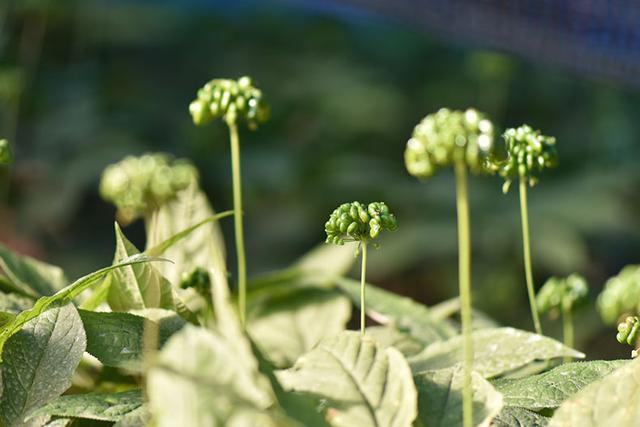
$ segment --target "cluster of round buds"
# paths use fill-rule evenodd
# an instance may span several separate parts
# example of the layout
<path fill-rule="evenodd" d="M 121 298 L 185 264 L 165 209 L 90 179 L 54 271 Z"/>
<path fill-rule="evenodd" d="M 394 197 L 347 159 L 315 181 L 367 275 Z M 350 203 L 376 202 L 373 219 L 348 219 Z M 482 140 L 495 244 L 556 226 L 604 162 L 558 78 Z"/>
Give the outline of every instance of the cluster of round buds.
<path fill-rule="evenodd" d="M 249 77 L 245 76 L 237 80 L 223 79 L 214 79 L 205 84 L 197 93 L 197 98 L 188 106 L 194 123 L 198 125 L 205 124 L 221 116 L 229 124 L 235 124 L 239 117 L 246 121 L 250 129 L 255 129 L 259 123 L 266 121 L 269 114 L 269 110 L 263 98 L 262 91 L 254 87 Z"/>
<path fill-rule="evenodd" d="M 422 179 L 432 176 L 439 168 L 453 165 L 458 162 L 464 162 L 470 170 L 477 173 L 485 171 L 486 159 L 491 155 L 494 145 L 494 128 L 492 123 L 481 113 L 472 108 L 462 111 L 442 109 L 425 117 L 414 129 L 412 137 L 408 141 L 404 155 L 406 168 L 410 174 Z"/>
<path fill-rule="evenodd" d="M 197 169 L 187 160 L 174 160 L 170 155 L 158 153 L 159 154 L 146 154 L 139 157 L 129 156 L 120 161 L 107 167 L 103 172 L 100 185 L 100 194 L 106 200 L 117 206 L 119 219 L 125 222 L 130 222 L 139 217 L 146 215 L 166 202 L 174 198 L 178 192 L 188 187 L 197 177 Z"/>
<path fill-rule="evenodd" d="M 640 319 L 636 316 L 630 316 L 625 319 L 625 321 L 618 324 L 617 331 L 616 339 L 622 344 L 627 344 L 635 347 L 639 337 L 640 329 Z"/>
<path fill-rule="evenodd" d="M 503 134 L 507 155 L 506 160 L 493 160 L 493 168 L 498 171 L 501 176 L 505 178 L 505 183 L 503 187 L 503 192 L 507 192 L 509 188 L 511 181 L 515 179 L 526 179 L 531 187 L 536 184 L 539 173 L 545 169 L 557 166 L 557 157 L 556 142 L 555 138 L 543 135 L 537 130 L 533 130 L 529 125 L 523 125 L 517 128 L 510 128 Z"/>
<path fill-rule="evenodd" d="M 551 277 L 543 286 L 538 293 L 536 299 L 536 304 L 540 312 L 556 314 L 564 307 L 562 306 L 571 308 L 585 301 L 588 294 L 588 286 L 586 280 L 581 276 L 577 274 L 572 274 L 565 278 Z"/>
<path fill-rule="evenodd" d="M 636 314 L 639 312 L 640 298 L 640 265 L 630 265 L 623 268 L 618 275 L 611 278 L 607 281 L 603 290 L 599 296 L 597 302 L 597 307 L 604 322 L 608 324 L 615 324 L 622 316 Z"/>
<path fill-rule="evenodd" d="M 0 139 L 0 165 L 7 165 L 13 162 L 13 154 L 8 140 L 6 139 Z"/>
<path fill-rule="evenodd" d="M 364 241 L 377 238 L 382 230 L 394 231 L 398 228 L 395 216 L 390 212 L 386 204 L 382 202 L 374 202 L 367 205 L 357 202 L 351 203 L 344 203 L 334 210 L 325 224 L 325 229 L 327 236 L 326 242 L 338 245 L 343 245 L 345 241 Z"/>
<path fill-rule="evenodd" d="M 206 298 L 210 298 L 211 294 L 209 273 L 204 268 L 196 267 L 189 273 L 186 272 L 182 275 L 180 283 L 180 288 L 185 289 L 192 288 L 199 294 Z"/>

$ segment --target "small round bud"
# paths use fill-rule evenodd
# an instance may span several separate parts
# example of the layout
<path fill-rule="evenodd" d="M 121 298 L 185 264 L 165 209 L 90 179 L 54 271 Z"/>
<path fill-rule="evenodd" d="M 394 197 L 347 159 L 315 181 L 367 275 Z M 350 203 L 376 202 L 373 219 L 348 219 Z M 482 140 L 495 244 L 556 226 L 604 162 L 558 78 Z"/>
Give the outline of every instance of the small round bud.
<path fill-rule="evenodd" d="M 376 239 L 382 230 L 395 231 L 397 228 L 397 223 L 394 215 L 390 213 L 389 209 L 384 202 L 374 202 L 367 205 L 357 202 L 343 204 L 334 210 L 329 219 L 325 224 L 325 230 L 327 234 L 327 243 L 331 243 L 342 245 L 346 241 L 364 241 L 370 239 Z"/>
<path fill-rule="evenodd" d="M 587 299 L 588 293 L 588 286 L 586 280 L 580 275 L 574 273 L 565 278 L 552 277 L 545 283 L 536 296 L 536 305 L 541 313 L 548 313 L 555 314 L 560 311 L 563 307 L 567 307 L 571 309 L 582 303 Z"/>
<path fill-rule="evenodd" d="M 638 336 L 640 331 L 640 319 L 636 316 L 628 316 L 623 323 L 618 324 L 616 338 L 619 343 L 623 344 L 627 344 L 635 347 L 638 340 Z"/>

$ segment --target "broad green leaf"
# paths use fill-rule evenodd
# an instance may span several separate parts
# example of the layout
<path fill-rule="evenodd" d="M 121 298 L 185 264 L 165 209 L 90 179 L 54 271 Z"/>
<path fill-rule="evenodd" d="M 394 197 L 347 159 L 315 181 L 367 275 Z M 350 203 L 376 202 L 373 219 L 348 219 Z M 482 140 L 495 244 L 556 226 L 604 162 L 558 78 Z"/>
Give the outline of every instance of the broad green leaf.
<path fill-rule="evenodd" d="M 110 306 L 115 311 L 127 311 L 135 309 L 152 308 L 174 308 L 173 292 L 170 282 L 152 265 L 147 263 L 125 266 L 110 273 L 111 281 L 107 298 Z M 116 221 L 115 225 L 116 241 L 116 247 L 114 259 L 114 265 L 134 255 L 139 255 L 140 251 L 126 238 Z"/>
<path fill-rule="evenodd" d="M 244 346 L 242 335 L 229 339 L 216 330 L 208 330 L 187 325 L 183 329 L 172 337 L 158 355 L 157 362 L 149 371 L 147 379 L 147 387 L 150 403 L 150 408 L 159 426 L 225 425 L 223 422 L 243 411 L 266 411 L 274 402 L 273 392 L 267 379 L 259 373 L 257 362 Z"/>
<path fill-rule="evenodd" d="M 590 427 L 600 426 L 633 427 L 637 426 L 640 419 L 640 359 L 635 359 L 585 387 L 562 404 L 556 411 L 549 424 L 550 427 L 567 427 L 571 426 Z"/>
<path fill-rule="evenodd" d="M 73 424 L 74 420 L 70 418 L 58 418 L 48 422 L 43 426 L 46 427 L 65 427 L 70 426 Z"/>
<path fill-rule="evenodd" d="M 400 351 L 405 357 L 411 357 L 421 352 L 425 348 L 424 344 L 409 335 L 399 331 L 395 328 L 391 326 L 374 326 L 366 328 L 366 334 L 376 340 L 378 343 L 384 347 L 393 347 Z"/>
<path fill-rule="evenodd" d="M 316 348 L 299 358 L 293 368 L 278 372 L 278 376 L 285 389 L 306 393 L 326 399 L 328 407 L 327 416 L 329 422 L 332 426 L 387 427 L 411 426 L 417 415 L 417 395 L 409 367 L 401 353 L 393 348 L 383 348 L 372 339 L 351 331 L 345 331 L 336 336 L 323 339 Z"/>
<path fill-rule="evenodd" d="M 427 307 L 414 301 L 407 297 L 403 297 L 370 284 L 366 284 L 366 307 L 367 315 L 379 323 L 386 325 L 392 325 L 402 332 L 406 332 L 426 344 L 444 340 L 457 334 L 454 328 L 446 322 L 434 319 Z M 337 284 L 352 300 L 356 306 L 360 307 L 360 281 L 345 278 L 337 279 Z"/>
<path fill-rule="evenodd" d="M 62 396 L 32 413 L 30 418 L 47 415 L 60 417 L 83 418 L 95 420 L 110 421 L 120 421 L 125 416 L 140 407 L 143 403 L 142 394 L 141 390 L 131 390 L 117 393 L 99 393 L 79 394 Z"/>
<path fill-rule="evenodd" d="M 160 265 L 157 270 L 175 286 L 179 284 L 183 273 L 190 273 L 196 267 L 219 270 L 226 276 L 225 249 L 223 236 L 218 223 L 209 221 L 193 231 L 164 251 L 164 256 L 173 261 L 173 264 Z M 180 192 L 175 199 L 163 205 L 150 220 L 147 231 L 147 250 L 151 250 L 181 232 L 203 221 L 207 221 L 215 215 L 205 194 L 199 189 L 198 184 L 194 181 L 188 188 Z"/>
<path fill-rule="evenodd" d="M 336 291 L 318 288 L 303 288 L 291 290 L 287 295 L 279 295 L 262 303 L 259 309 L 250 313 L 248 325 L 248 331 L 257 344 L 278 367 L 290 367 L 298 357 L 312 348 L 324 337 L 334 335 L 343 330 L 351 315 L 351 304 L 348 298 Z"/>
<path fill-rule="evenodd" d="M 461 366 L 456 367 L 424 372 L 417 375 L 414 378 L 418 392 L 418 401 L 419 413 L 417 427 L 454 427 L 463 425 L 462 406 L 463 372 Z M 473 426 L 488 426 L 491 420 L 499 413 L 503 406 L 503 399 L 501 394 L 495 390 L 491 384 L 476 372 L 472 372 L 473 406 Z"/>
<path fill-rule="evenodd" d="M 156 308 L 148 308 L 150 309 L 136 310 L 131 311 L 132 314 L 146 318 L 157 323 L 159 327 L 159 338 L 162 346 L 168 339 L 172 335 L 184 327 L 186 323 L 185 319 L 179 315 L 174 311 Z"/>
<path fill-rule="evenodd" d="M 536 410 L 547 408 L 555 408 L 559 406 L 568 398 L 589 384 L 608 374 L 629 361 L 596 361 L 567 363 L 544 373 L 519 379 L 500 379 L 493 384 L 504 396 L 506 405 Z"/>
<path fill-rule="evenodd" d="M 54 303 L 62 305 L 73 300 L 77 296 L 84 291 L 97 283 L 109 272 L 115 269 L 139 263 L 145 263 L 153 261 L 163 261 L 162 259 L 149 257 L 142 255 L 135 255 L 119 263 L 99 270 L 82 277 L 66 287 L 51 296 L 38 298 L 33 307 L 18 314 L 11 322 L 0 329 L 0 363 L 2 360 L 2 354 L 4 345 L 9 338 L 20 330 L 26 322 L 37 317 L 46 310 Z"/>
<path fill-rule="evenodd" d="M 527 409 L 515 407 L 504 407 L 498 416 L 494 418 L 491 424 L 492 427 L 543 427 L 548 425 L 549 418 Z"/>
<path fill-rule="evenodd" d="M 356 260 L 355 251 L 355 247 L 350 245 L 345 245 L 341 246 L 324 243 L 315 247 L 296 262 L 293 266 L 294 269 L 305 275 L 317 276 L 338 277 L 343 276 L 349 272 Z"/>
<path fill-rule="evenodd" d="M 48 264 L 27 256 L 19 255 L 11 251 L 0 243 L 0 271 L 4 272 L 10 284 L 14 290 L 33 297 L 48 296 L 63 288 L 68 283 L 63 271 L 59 267 Z"/>
<path fill-rule="evenodd" d="M 114 424 L 113 427 L 145 427 L 149 425 L 149 421 L 151 417 L 146 403 L 138 408 L 127 414 Z"/>
<path fill-rule="evenodd" d="M 458 296 L 444 301 L 428 308 L 433 319 L 438 320 L 445 320 L 459 313 L 460 311 L 460 300 Z M 495 328 L 500 326 L 496 321 L 492 319 L 486 314 L 478 310 L 472 309 L 473 314 L 472 319 L 472 326 L 474 330 L 480 329 Z M 456 321 L 456 323 L 459 328 L 459 324 Z"/>
<path fill-rule="evenodd" d="M 128 313 L 104 312 L 96 312 L 81 310 L 79 312 L 83 322 L 87 337 L 87 352 L 95 357 L 106 366 L 119 367 L 135 371 L 140 369 L 145 349 L 145 327 L 152 327 L 154 331 L 158 331 L 157 341 L 159 348 L 175 332 L 184 325 L 184 321 L 180 319 L 181 325 L 177 325 L 175 320 L 170 317 L 166 317 L 157 322 L 143 317 Z M 172 317 L 177 317 L 174 312 Z"/>
<path fill-rule="evenodd" d="M 1 311 L 0 312 L 0 329 L 4 327 L 6 325 L 13 321 L 16 315 L 12 313 Z"/>
<path fill-rule="evenodd" d="M 2 373 L 3 391 L 0 403 L 0 421 L 7 427 L 34 425 L 43 425 L 42 419 L 35 419 L 25 423 L 24 419 L 33 411 L 55 399 L 71 385 L 71 378 L 83 355 L 86 345 L 86 338 L 81 319 L 72 303 L 54 307 L 27 322 L 22 329 L 7 341 L 3 361 L 0 367 Z"/>
<path fill-rule="evenodd" d="M 34 300 L 30 298 L 20 295 L 16 293 L 4 293 L 0 291 L 0 310 L 13 313 L 18 313 L 29 308 L 34 304 Z"/>
<path fill-rule="evenodd" d="M 550 338 L 532 333 L 508 327 L 491 329 L 482 329 L 473 332 L 474 370 L 486 378 L 491 378 L 522 367 L 537 360 L 545 360 L 563 357 L 583 358 L 584 354 L 569 348 Z M 462 361 L 462 336 L 457 336 L 446 341 L 435 343 L 429 346 L 421 353 L 409 359 L 413 372 L 419 372 L 429 370 L 436 370 L 454 366 Z"/>

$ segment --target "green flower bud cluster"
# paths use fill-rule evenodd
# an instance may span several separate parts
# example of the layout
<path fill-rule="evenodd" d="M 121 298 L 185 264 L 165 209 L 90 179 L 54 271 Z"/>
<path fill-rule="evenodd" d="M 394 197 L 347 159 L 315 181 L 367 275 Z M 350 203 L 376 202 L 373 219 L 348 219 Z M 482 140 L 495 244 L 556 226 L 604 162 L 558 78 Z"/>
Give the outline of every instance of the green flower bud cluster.
<path fill-rule="evenodd" d="M 193 121 L 197 125 L 206 124 L 220 116 L 229 124 L 235 124 L 239 116 L 247 122 L 250 129 L 256 129 L 258 124 L 267 120 L 269 114 L 269 110 L 263 98 L 262 91 L 254 87 L 249 77 L 245 76 L 237 80 L 223 79 L 215 79 L 210 81 L 198 90 L 197 97 L 189 106 Z"/>
<path fill-rule="evenodd" d="M 201 295 L 206 298 L 210 298 L 211 294 L 210 279 L 208 271 L 200 267 L 196 267 L 190 273 L 184 272 L 181 278 L 180 288 L 185 289 L 192 288 Z"/>
<path fill-rule="evenodd" d="M 422 179 L 431 177 L 439 168 L 449 166 L 461 161 L 465 163 L 469 169 L 476 173 L 485 171 L 486 160 L 491 154 L 494 147 L 494 128 L 492 123 L 481 113 L 472 108 L 462 111 L 441 109 L 435 113 L 427 116 L 414 128 L 412 138 L 408 141 L 404 155 L 406 168 L 410 174 Z"/>
<path fill-rule="evenodd" d="M 523 125 L 517 128 L 510 128 L 503 135 L 504 140 L 507 153 L 507 158 L 503 160 L 493 160 L 493 167 L 505 179 L 505 183 L 503 187 L 503 192 L 507 192 L 509 188 L 511 181 L 517 178 L 525 178 L 530 186 L 536 185 L 539 173 L 546 169 L 557 165 L 558 159 L 555 138 L 543 135 L 537 130 L 533 130 L 529 125 Z"/>
<path fill-rule="evenodd" d="M 0 165 L 7 165 L 13 162 L 13 154 L 8 140 L 6 139 L 0 139 Z"/>
<path fill-rule="evenodd" d="M 588 286 L 585 278 L 580 275 L 574 273 L 565 278 L 553 277 L 548 280 L 539 291 L 536 297 L 536 304 L 540 313 L 558 313 L 562 308 L 565 303 L 570 309 L 586 301 L 588 293 Z"/>
<path fill-rule="evenodd" d="M 198 174 L 194 166 L 187 160 L 174 160 L 170 155 L 159 153 L 155 154 L 146 154 L 139 157 L 129 156 L 117 163 L 108 166 L 103 172 L 100 185 L 100 195 L 106 200 L 114 204 L 118 210 L 118 215 L 122 221 L 129 222 L 152 211 L 176 196 L 178 192 L 188 187 Z"/>
<path fill-rule="evenodd" d="M 611 278 L 607 281 L 603 290 L 600 294 L 597 301 L 597 307 L 603 320 L 607 324 L 615 324 L 623 315 L 633 315 L 640 312 L 640 265 L 630 265 L 623 268 L 618 275 Z"/>
<path fill-rule="evenodd" d="M 616 339 L 622 344 L 627 344 L 635 347 L 638 340 L 640 329 L 640 319 L 636 316 L 628 316 L 624 322 L 618 324 L 617 331 Z"/>
<path fill-rule="evenodd" d="M 382 202 L 374 202 L 367 205 L 357 202 L 345 203 L 334 210 L 329 219 L 325 224 L 325 229 L 327 236 L 326 242 L 338 245 L 343 245 L 345 241 L 364 241 L 377 238 L 382 230 L 394 231 L 398 228 L 395 216 L 389 210 L 386 204 Z"/>

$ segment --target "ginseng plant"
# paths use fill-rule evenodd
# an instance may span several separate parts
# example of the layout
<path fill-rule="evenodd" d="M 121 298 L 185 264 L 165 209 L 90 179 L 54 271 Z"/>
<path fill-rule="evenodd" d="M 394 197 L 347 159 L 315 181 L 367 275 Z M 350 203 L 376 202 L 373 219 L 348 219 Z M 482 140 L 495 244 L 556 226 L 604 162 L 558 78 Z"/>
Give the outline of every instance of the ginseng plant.
<path fill-rule="evenodd" d="M 468 171 L 475 173 L 491 172 L 487 169 L 487 159 L 491 156 L 494 144 L 494 136 L 493 125 L 484 115 L 473 109 L 462 111 L 455 111 L 441 108 L 438 112 L 427 116 L 415 127 L 412 136 L 409 140 L 404 154 L 406 167 L 410 174 L 420 179 L 430 178 L 439 168 L 453 167 L 455 172 L 458 230 L 459 260 L 459 289 L 461 305 L 461 317 L 463 340 L 463 423 L 465 427 L 471 427 L 473 418 L 472 405 L 471 373 L 473 362 L 471 303 L 471 255 L 469 213 L 467 182 Z"/>
<path fill-rule="evenodd" d="M 557 155 L 555 138 L 543 135 L 526 124 L 516 128 L 510 128 L 503 135 L 506 148 L 506 159 L 492 161 L 492 166 L 505 180 L 503 187 L 503 193 L 507 194 L 512 180 L 519 179 L 520 204 L 523 242 L 523 250 L 526 284 L 535 332 L 541 335 L 542 331 L 535 300 L 535 290 L 533 280 L 530 246 L 530 238 L 527 199 L 527 185 L 532 187 L 538 182 L 538 176 L 543 170 L 557 165 Z"/>
<path fill-rule="evenodd" d="M 266 121 L 268 117 L 268 108 L 263 98 L 261 90 L 254 87 L 250 78 L 245 76 L 237 80 L 223 79 L 214 79 L 205 84 L 197 93 L 197 97 L 189 106 L 189 110 L 195 125 L 204 125 L 219 117 L 223 119 L 228 126 L 230 137 L 231 155 L 233 182 L 234 221 L 238 274 L 238 304 L 241 324 L 244 328 L 246 317 L 246 262 L 242 216 L 243 212 L 242 205 L 240 148 L 237 123 L 239 119 L 245 120 L 250 130 L 255 130 L 259 123 Z"/>
<path fill-rule="evenodd" d="M 358 242 L 358 247 L 356 251 L 356 257 L 361 251 L 362 255 L 360 299 L 360 306 L 361 316 L 360 320 L 361 334 L 365 335 L 365 316 L 366 310 L 365 297 L 367 251 L 367 245 L 370 240 L 376 239 L 383 230 L 394 231 L 398 228 L 395 216 L 390 212 L 388 206 L 382 202 L 373 202 L 366 205 L 356 201 L 351 203 L 344 203 L 334 210 L 325 224 L 325 231 L 327 235 L 326 242 L 342 246 L 345 242 Z"/>
<path fill-rule="evenodd" d="M 563 340 L 566 347 L 574 348 L 574 332 L 572 316 L 573 310 L 580 304 L 586 301 L 588 294 L 588 286 L 586 280 L 580 275 L 576 274 L 572 274 L 565 278 L 553 277 L 547 280 L 538 293 L 536 299 L 537 310 L 541 313 L 547 313 L 553 318 L 557 317 L 560 312 L 562 314 L 563 332 Z M 565 361 L 570 361 L 570 359 L 565 359 Z"/>

